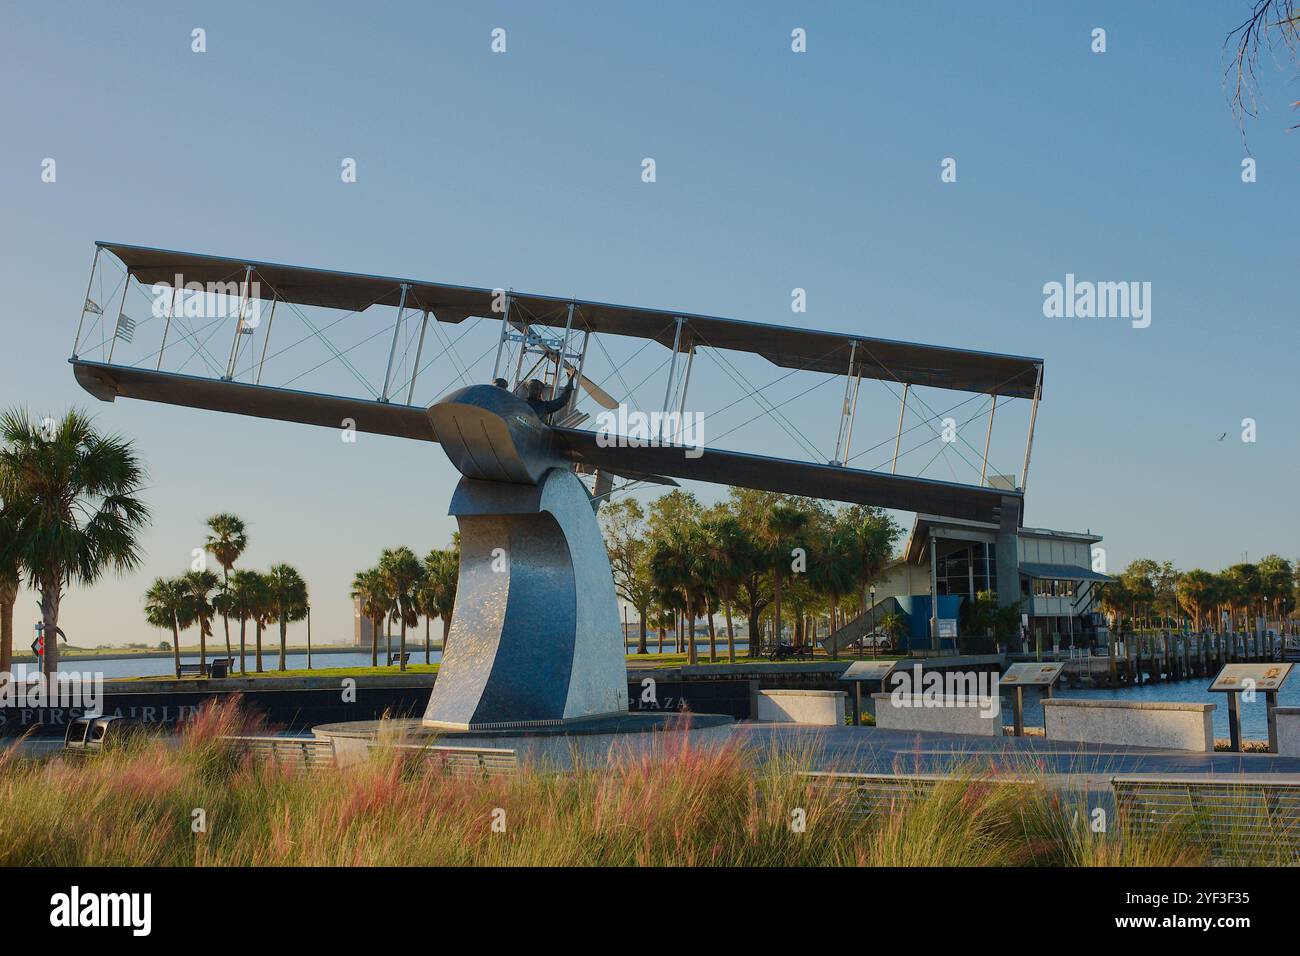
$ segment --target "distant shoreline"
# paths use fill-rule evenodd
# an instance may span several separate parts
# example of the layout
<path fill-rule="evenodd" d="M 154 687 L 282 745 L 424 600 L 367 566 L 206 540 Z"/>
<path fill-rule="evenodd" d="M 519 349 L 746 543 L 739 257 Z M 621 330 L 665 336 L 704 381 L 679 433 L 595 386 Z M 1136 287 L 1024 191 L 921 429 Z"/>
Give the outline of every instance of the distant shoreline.
<path fill-rule="evenodd" d="M 171 659 L 174 655 L 172 651 L 149 650 L 126 648 L 106 648 L 92 650 L 60 651 L 59 661 L 94 660 L 109 658 L 153 659 Z M 312 654 L 330 654 L 368 652 L 369 646 L 337 645 L 311 646 Z M 30 651 L 18 652 L 16 648 L 13 657 L 14 662 L 35 662 L 35 656 Z M 208 645 L 209 658 L 224 652 L 224 641 Z M 191 647 L 181 646 L 180 653 L 182 657 L 197 656 L 200 648 L 196 645 Z M 307 645 L 286 645 L 289 653 L 307 653 Z M 278 653 L 279 641 L 271 643 L 263 640 L 264 655 L 270 648 Z M 441 643 L 434 643 L 433 649 L 441 650 Z M 408 640 L 408 651 L 413 648 Z M 422 641 L 418 649 L 423 650 Z M 236 645 L 233 650 L 239 652 Z"/>

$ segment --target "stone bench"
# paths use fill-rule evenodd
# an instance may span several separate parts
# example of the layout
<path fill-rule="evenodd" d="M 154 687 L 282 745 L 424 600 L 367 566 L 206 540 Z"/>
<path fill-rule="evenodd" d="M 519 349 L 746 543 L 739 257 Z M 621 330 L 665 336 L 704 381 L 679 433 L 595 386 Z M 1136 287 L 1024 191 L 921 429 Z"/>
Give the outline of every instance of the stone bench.
<path fill-rule="evenodd" d="M 1000 736 L 1004 735 L 998 698 L 964 697 L 947 697 L 942 705 L 924 706 L 922 702 L 905 695 L 902 703 L 896 701 L 891 693 L 877 693 L 872 695 L 875 713 L 875 726 L 880 729 L 988 736 Z"/>
<path fill-rule="evenodd" d="M 1278 753 L 1283 756 L 1300 757 L 1300 707 L 1279 707 L 1275 710 L 1277 733 Z"/>
<path fill-rule="evenodd" d="M 1054 698 L 1043 701 L 1046 735 L 1049 739 L 1202 752 L 1212 752 L 1214 747 L 1213 718 L 1214 704 L 1139 702 L 1069 698 Z"/>
<path fill-rule="evenodd" d="M 809 690 L 799 689 L 779 690 L 762 690 L 758 692 L 756 719 L 760 722 L 780 722 L 827 726 L 843 726 L 845 722 L 845 703 L 847 694 L 843 691 Z"/>

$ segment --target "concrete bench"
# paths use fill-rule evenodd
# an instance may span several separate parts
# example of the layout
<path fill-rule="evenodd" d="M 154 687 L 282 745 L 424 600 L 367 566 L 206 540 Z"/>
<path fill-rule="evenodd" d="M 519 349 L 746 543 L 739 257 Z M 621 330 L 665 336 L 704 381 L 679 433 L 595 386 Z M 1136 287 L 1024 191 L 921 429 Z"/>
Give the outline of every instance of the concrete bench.
<path fill-rule="evenodd" d="M 1277 707 L 1274 712 L 1276 719 L 1278 750 L 1279 755 L 1295 757 L 1300 757 L 1300 707 Z"/>
<path fill-rule="evenodd" d="M 221 740 L 229 743 L 258 762 L 309 770 L 334 769 L 337 765 L 332 741 L 313 738 L 234 736 L 222 736 Z"/>
<path fill-rule="evenodd" d="M 843 726 L 845 722 L 845 704 L 847 693 L 842 691 L 791 689 L 762 690 L 758 693 L 756 719 L 760 722 L 781 722 L 825 726 Z"/>
<path fill-rule="evenodd" d="M 891 693 L 877 693 L 872 695 L 875 713 L 875 726 L 880 729 L 988 736 L 1002 736 L 1004 732 L 1000 712 L 999 698 L 961 697 L 949 697 L 940 705 L 924 706 L 924 702 L 906 697 L 901 705 Z"/>
<path fill-rule="evenodd" d="M 1214 704 L 1117 701 L 1057 697 L 1043 701 L 1046 737 L 1050 739 L 1203 752 L 1212 752 L 1214 747 L 1213 718 Z"/>
<path fill-rule="evenodd" d="M 1234 776 L 1190 774 L 1172 775 L 1138 775 L 1115 776 L 1111 781 L 1121 826 L 1133 834 L 1163 836 L 1186 840 L 1206 849 L 1219 862 L 1300 863 L 1300 780 L 1269 776 L 1256 779 L 1249 774 Z"/>

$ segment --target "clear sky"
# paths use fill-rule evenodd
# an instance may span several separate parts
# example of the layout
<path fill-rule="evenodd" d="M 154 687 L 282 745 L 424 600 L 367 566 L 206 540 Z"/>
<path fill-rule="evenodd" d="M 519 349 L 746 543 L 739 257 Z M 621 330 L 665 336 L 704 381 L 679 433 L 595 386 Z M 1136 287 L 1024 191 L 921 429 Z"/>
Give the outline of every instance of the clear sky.
<path fill-rule="evenodd" d="M 141 596 L 153 576 L 184 571 L 210 512 L 237 511 L 251 526 L 247 567 L 293 562 L 310 583 L 318 641 L 350 636 L 349 579 L 386 545 L 444 546 L 454 526 L 445 509 L 457 475 L 437 447 L 369 436 L 344 446 L 331 431 L 127 401 L 101 405 L 77 387 L 67 364 L 95 239 L 644 305 L 1043 357 L 1047 366 L 1025 514 L 1029 525 L 1102 532 L 1111 570 L 1142 556 L 1213 568 L 1272 552 L 1300 554 L 1294 492 L 1297 473 L 1295 241 L 1300 159 L 1293 77 L 1265 62 L 1260 118 L 1246 127 L 1259 181 L 1242 183 L 1243 138 L 1228 105 L 1223 42 L 1249 3 L 1054 4 L 492 3 L 11 4 L 0 37 L 0 304 L 0 401 L 51 414 L 78 404 L 136 442 L 149 467 L 154 516 L 141 572 L 68 597 L 62 623 L 75 644 L 158 640 L 141 619 Z M 1151 282 L 1151 324 L 1043 316 L 1043 286 L 1070 273 L 1082 280 Z M 833 382 L 790 409 L 829 454 L 839 396 Z M 859 413 L 863 443 L 892 435 L 897 405 L 885 394 Z M 768 421 L 735 447 L 794 455 L 799 446 Z M 722 377 L 697 367 L 691 403 L 706 412 L 724 404 Z M 1021 414 L 997 454 L 1017 470 L 1024 436 Z M 19 642 L 37 616 L 26 594 L 18 610 Z M 791 314 L 792 288 L 807 289 L 808 313 Z M 1107 52 L 1090 51 L 1092 28 L 1106 29 Z M 793 28 L 807 30 L 807 53 L 791 52 Z M 430 376 L 428 400 L 459 382 Z M 342 183 L 340 162 L 357 160 L 357 183 Z M 957 160 L 957 182 L 940 182 L 940 163 Z M 1245 417 L 1257 420 L 1257 442 L 1239 440 Z M 506 53 L 491 52 L 492 29 L 506 30 Z M 643 158 L 655 159 L 657 182 L 641 182 Z M 191 52 L 193 29 L 206 30 L 206 53 Z M 41 182 L 44 159 L 56 160 L 57 181 Z M 750 364 L 756 383 L 778 371 Z"/>

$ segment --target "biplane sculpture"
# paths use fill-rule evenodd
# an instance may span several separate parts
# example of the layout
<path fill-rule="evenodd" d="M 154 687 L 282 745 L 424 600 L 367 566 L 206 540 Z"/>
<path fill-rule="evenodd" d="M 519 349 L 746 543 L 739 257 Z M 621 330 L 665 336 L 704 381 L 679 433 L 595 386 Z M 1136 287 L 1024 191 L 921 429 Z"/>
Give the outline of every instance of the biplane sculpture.
<path fill-rule="evenodd" d="M 117 341 L 131 341 L 141 327 L 121 307 L 114 323 L 88 292 L 70 362 L 80 386 L 104 402 L 123 397 L 439 443 L 462 476 L 449 506 L 462 531 L 459 592 L 444 658 L 423 722 L 432 727 L 469 728 L 553 724 L 627 710 L 625 661 L 610 566 L 594 513 L 617 479 L 671 484 L 688 479 L 998 524 L 998 592 L 1012 602 L 1020 600 L 1015 545 L 1042 378 L 1042 360 L 579 300 L 273 264 L 111 243 L 97 243 L 90 290 L 106 253 L 123 267 L 122 303 L 130 286 L 171 288 L 159 349 L 130 365 L 112 361 Z M 584 375 L 590 343 L 596 334 L 635 337 L 671 349 L 663 408 L 683 410 L 696 348 L 755 353 L 777 366 L 843 375 L 846 385 L 834 460 L 823 464 L 704 447 L 692 454 L 670 434 L 654 444 L 601 441 L 575 409 L 576 393 L 545 420 L 520 393 L 536 373 L 553 399 L 566 376 L 602 407 L 614 408 L 613 398 Z M 901 384 L 904 410 L 912 386 L 931 386 L 993 396 L 1026 398 L 1033 402 L 1020 485 L 963 484 L 848 466 L 858 388 L 864 378 Z M 382 389 L 368 399 L 260 384 L 277 305 L 360 312 L 377 305 L 397 309 Z M 428 327 L 460 324 L 470 317 L 500 322 L 492 375 L 449 392 L 430 405 L 413 402 Z M 198 337 L 181 327 L 175 306 L 179 290 L 223 284 L 238 308 L 218 325 L 233 335 L 229 359 L 205 376 L 163 369 L 170 333 L 197 351 Z M 413 340 L 418 317 L 418 342 L 408 381 L 394 377 L 400 342 Z M 270 302 L 270 321 L 250 321 L 250 305 Z M 260 328 L 263 338 L 260 360 L 251 342 Z M 86 325 L 106 326 L 97 343 Z M 595 480 L 590 491 L 579 475 Z"/>

